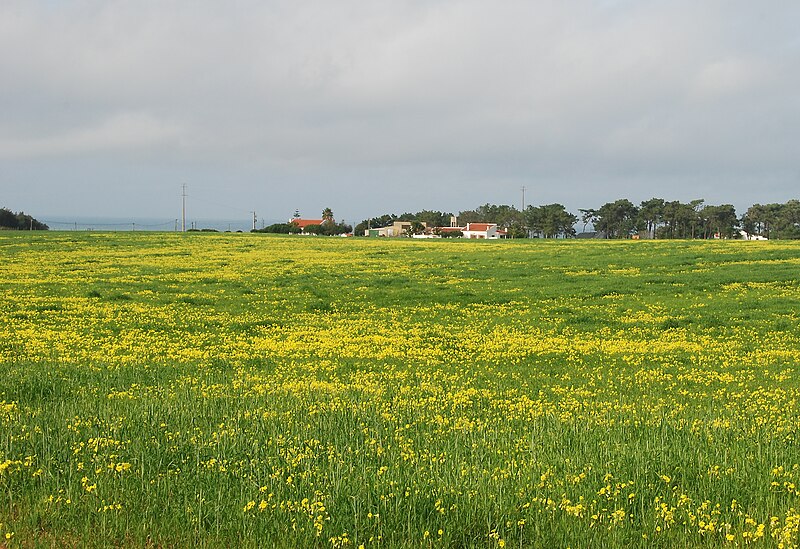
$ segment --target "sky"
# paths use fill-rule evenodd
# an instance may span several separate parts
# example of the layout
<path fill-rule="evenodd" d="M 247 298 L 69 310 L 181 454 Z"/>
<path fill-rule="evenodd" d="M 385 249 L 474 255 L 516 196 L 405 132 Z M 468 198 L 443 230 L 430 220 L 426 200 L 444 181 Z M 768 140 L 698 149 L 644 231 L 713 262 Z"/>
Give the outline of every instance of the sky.
<path fill-rule="evenodd" d="M 800 4 L 796 1 L 680 0 L 519 1 L 453 0 L 129 0 L 3 0 L 0 4 L 0 205 L 39 217 L 99 216 L 125 218 L 172 219 L 180 217 L 182 184 L 187 186 L 187 218 L 241 219 L 286 220 L 298 209 L 304 217 L 316 217 L 330 206 L 338 220 L 353 222 L 385 213 L 428 209 L 456 212 L 488 203 L 521 206 L 523 186 L 526 206 L 560 202 L 574 213 L 625 197 L 637 203 L 652 197 L 685 201 L 702 198 L 709 204 L 733 203 L 740 215 L 752 204 L 800 199 Z"/>

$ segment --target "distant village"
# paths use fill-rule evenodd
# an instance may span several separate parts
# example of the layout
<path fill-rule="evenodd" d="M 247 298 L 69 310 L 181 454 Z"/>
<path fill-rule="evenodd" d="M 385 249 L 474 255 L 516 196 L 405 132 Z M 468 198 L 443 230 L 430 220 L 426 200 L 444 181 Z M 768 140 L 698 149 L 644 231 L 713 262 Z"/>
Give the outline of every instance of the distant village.
<path fill-rule="evenodd" d="M 508 238 L 508 230 L 499 228 L 497 223 L 468 223 L 462 226 L 458 225 L 457 218 L 452 216 L 450 226 L 429 226 L 427 222 L 413 221 L 394 221 L 388 226 L 364 229 L 363 233 L 358 233 L 357 236 L 376 237 L 443 238 L 449 238 L 457 237 L 475 239 L 491 239 Z M 318 227 L 323 224 L 323 220 L 311 219 L 293 218 L 288 221 L 299 229 L 298 234 L 317 234 Z M 352 232 L 343 234 L 349 236 L 354 236 Z"/>
<path fill-rule="evenodd" d="M 473 210 L 462 211 L 457 214 L 428 210 L 413 213 L 387 214 L 362 221 L 353 227 L 344 223 L 336 223 L 331 208 L 325 208 L 319 218 L 304 218 L 298 211 L 285 223 L 276 224 L 254 231 L 260 232 L 308 235 L 353 236 L 396 238 L 460 238 L 482 240 L 516 238 L 662 239 L 739 239 L 756 240 L 800 238 L 800 200 L 791 200 L 782 204 L 752 205 L 740 218 L 731 204 L 711 205 L 700 199 L 685 203 L 654 198 L 635 205 L 626 198 L 608 203 L 597 209 L 579 209 L 580 216 L 571 213 L 561 204 L 530 206 L 520 209 L 513 206 L 486 204 Z"/>

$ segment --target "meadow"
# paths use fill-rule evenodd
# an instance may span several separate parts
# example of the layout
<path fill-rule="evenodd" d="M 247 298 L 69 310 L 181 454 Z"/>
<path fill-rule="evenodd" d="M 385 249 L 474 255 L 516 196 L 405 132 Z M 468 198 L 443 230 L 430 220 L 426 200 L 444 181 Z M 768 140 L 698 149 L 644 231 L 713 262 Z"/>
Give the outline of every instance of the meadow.
<path fill-rule="evenodd" d="M 357 547 L 798 547 L 800 531 L 800 243 L 716 241 L 501 241 L 350 239 L 231 234 L 24 232 L 0 233 L 0 547 L 204 546 Z"/>

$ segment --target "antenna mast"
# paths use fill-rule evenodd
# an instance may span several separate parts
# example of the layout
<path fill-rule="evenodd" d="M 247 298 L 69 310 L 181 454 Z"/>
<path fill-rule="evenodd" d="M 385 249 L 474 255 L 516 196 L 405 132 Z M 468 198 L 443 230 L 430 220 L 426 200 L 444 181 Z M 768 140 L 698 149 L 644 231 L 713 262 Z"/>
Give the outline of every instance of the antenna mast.
<path fill-rule="evenodd" d="M 182 186 L 182 216 L 181 231 L 184 232 L 186 231 L 185 223 L 186 211 L 186 185 L 185 182 Z"/>

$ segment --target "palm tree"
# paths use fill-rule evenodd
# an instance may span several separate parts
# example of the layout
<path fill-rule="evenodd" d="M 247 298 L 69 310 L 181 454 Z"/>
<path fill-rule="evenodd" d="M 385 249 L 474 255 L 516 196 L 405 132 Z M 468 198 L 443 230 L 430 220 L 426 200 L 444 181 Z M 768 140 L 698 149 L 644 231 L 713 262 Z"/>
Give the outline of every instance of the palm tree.
<path fill-rule="evenodd" d="M 334 223 L 334 218 L 333 213 L 331 208 L 327 207 L 322 211 L 322 219 L 323 223 L 327 223 L 332 224 Z"/>

